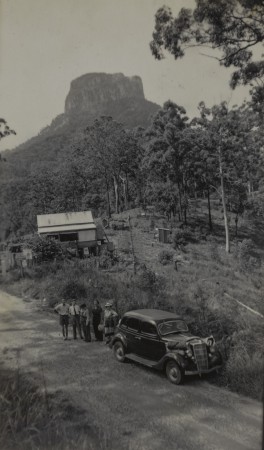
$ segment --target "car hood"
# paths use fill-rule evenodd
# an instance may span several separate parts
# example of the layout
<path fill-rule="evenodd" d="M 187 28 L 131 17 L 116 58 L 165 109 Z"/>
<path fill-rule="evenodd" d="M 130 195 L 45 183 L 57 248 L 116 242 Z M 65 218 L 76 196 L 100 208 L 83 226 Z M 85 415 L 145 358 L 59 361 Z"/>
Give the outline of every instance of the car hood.
<path fill-rule="evenodd" d="M 174 344 L 178 344 L 179 347 L 185 346 L 192 341 L 196 341 L 199 340 L 199 342 L 203 341 L 203 339 L 201 337 L 195 336 L 188 332 L 184 333 L 180 333 L 170 336 L 163 337 L 163 339 L 164 341 L 169 343 L 170 342 Z"/>

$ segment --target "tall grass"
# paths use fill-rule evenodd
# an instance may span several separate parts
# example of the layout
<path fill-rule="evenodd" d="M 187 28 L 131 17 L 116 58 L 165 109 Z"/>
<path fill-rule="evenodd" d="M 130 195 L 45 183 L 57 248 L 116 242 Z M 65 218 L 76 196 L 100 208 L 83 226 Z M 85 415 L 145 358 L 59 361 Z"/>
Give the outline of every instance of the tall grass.
<path fill-rule="evenodd" d="M 89 436 L 87 423 L 80 429 L 80 424 L 76 424 L 76 415 L 78 417 L 78 412 L 71 407 L 71 412 L 70 417 L 67 417 L 67 405 L 63 403 L 64 407 L 62 408 L 56 397 L 48 394 L 45 384 L 38 386 L 31 381 L 29 377 L 22 373 L 19 368 L 14 371 L 6 369 L 2 369 L 0 373 L 0 448 L 3 450 L 38 450 L 36 449 L 63 450 L 80 449 L 94 450 L 98 448 L 97 444 L 93 436 Z"/>
<path fill-rule="evenodd" d="M 45 297 L 51 307 L 63 297 L 70 299 L 74 297 L 81 301 L 86 301 L 91 307 L 93 299 L 98 299 L 102 305 L 109 299 L 114 300 L 114 306 L 120 316 L 127 310 L 142 308 L 156 308 L 174 311 L 186 319 L 193 334 L 204 336 L 212 333 L 220 344 L 224 357 L 228 357 L 223 373 L 218 379 L 219 383 L 236 391 L 261 399 L 263 360 L 259 337 L 264 335 L 261 319 L 256 319 L 234 301 L 226 298 L 225 291 L 241 302 L 264 313 L 261 301 L 263 297 L 263 270 L 260 266 L 251 268 L 249 273 L 245 272 L 245 266 L 241 271 L 241 257 L 235 251 L 227 256 L 221 241 L 215 238 L 197 243 L 193 242 L 185 245 L 184 251 L 176 250 L 181 262 L 177 272 L 172 264 L 162 264 L 158 257 L 162 249 L 171 255 L 173 251 L 171 247 L 159 245 L 155 248 L 147 242 L 142 242 L 143 251 L 153 252 L 153 258 L 138 266 L 136 275 L 119 262 L 115 272 L 100 270 L 93 265 L 81 261 L 44 264 L 33 270 L 29 278 L 13 283 L 11 288 L 21 290 L 38 299 Z"/>

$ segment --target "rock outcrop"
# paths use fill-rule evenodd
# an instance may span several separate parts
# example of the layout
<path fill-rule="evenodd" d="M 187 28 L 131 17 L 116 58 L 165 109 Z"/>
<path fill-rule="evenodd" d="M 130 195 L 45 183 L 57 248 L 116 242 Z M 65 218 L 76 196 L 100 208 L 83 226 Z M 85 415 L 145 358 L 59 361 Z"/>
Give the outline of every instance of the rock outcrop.
<path fill-rule="evenodd" d="M 137 76 L 129 77 L 124 76 L 122 73 L 111 74 L 99 73 L 91 73 L 82 76 L 76 79 L 71 82 L 70 90 L 65 102 L 65 113 L 70 115 L 79 114 L 83 112 L 89 112 L 94 114 L 99 113 L 105 105 L 125 99 L 130 100 L 145 100 L 141 78 Z"/>
<path fill-rule="evenodd" d="M 109 115 L 129 128 L 138 126 L 147 127 L 150 123 L 151 117 L 160 107 L 156 104 L 145 99 L 142 81 L 139 76 L 126 77 L 121 73 L 112 74 L 100 73 L 88 73 L 72 81 L 70 86 L 70 90 L 66 98 L 65 105 L 65 112 L 56 117 L 52 122 L 50 126 L 45 128 L 42 133 L 45 135 L 60 132 L 66 127 L 81 128 L 85 127 L 97 117 L 104 115 Z"/>
<path fill-rule="evenodd" d="M 30 167 L 31 161 L 55 160 L 57 156 L 69 143 L 76 133 L 83 130 L 97 118 L 106 115 L 123 124 L 126 128 L 131 128 L 139 126 L 146 127 L 150 124 L 152 115 L 156 113 L 160 106 L 145 99 L 142 81 L 139 76 L 127 77 L 120 73 L 113 74 L 97 73 L 91 73 L 82 76 L 76 79 L 71 82 L 70 89 L 65 102 L 65 111 L 53 119 L 50 125 L 42 129 L 39 134 L 9 152 L 8 157 L 9 161 L 20 159 L 26 167 L 25 170 Z"/>

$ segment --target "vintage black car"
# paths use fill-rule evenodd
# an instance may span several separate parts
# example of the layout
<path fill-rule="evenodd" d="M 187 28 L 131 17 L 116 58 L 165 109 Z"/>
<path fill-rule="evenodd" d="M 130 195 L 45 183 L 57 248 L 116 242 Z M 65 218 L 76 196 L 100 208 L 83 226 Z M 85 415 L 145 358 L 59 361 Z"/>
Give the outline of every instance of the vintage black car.
<path fill-rule="evenodd" d="M 220 369 L 222 362 L 221 354 L 216 347 L 214 338 L 211 336 L 207 338 L 202 338 L 192 335 L 189 331 L 186 322 L 180 317 L 174 313 L 153 309 L 142 309 L 128 312 L 124 314 L 117 327 L 116 332 L 111 343 L 116 358 L 119 362 L 123 362 L 127 359 L 138 362 L 150 367 L 161 370 L 165 370 L 168 378 L 172 383 L 177 384 L 182 383 L 185 375 L 200 374 L 204 374 Z"/>

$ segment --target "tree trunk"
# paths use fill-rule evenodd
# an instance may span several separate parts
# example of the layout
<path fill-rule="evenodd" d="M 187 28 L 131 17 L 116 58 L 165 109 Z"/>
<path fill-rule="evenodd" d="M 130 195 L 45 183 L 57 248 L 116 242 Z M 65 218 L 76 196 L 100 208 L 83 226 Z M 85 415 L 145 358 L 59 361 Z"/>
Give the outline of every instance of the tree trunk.
<path fill-rule="evenodd" d="M 134 247 L 133 236 L 132 232 L 132 228 L 130 219 L 130 215 L 128 218 L 130 234 L 131 243 L 131 247 L 133 259 L 133 270 L 135 276 L 136 273 L 136 263 Z"/>
<path fill-rule="evenodd" d="M 248 193 L 250 197 L 251 195 L 251 184 L 250 179 L 247 184 L 248 186 Z"/>
<path fill-rule="evenodd" d="M 114 184 L 115 200 L 115 212 L 118 213 L 119 213 L 119 188 L 117 178 L 115 175 L 113 178 Z"/>
<path fill-rule="evenodd" d="M 195 180 L 194 182 L 194 196 L 196 202 L 197 200 L 197 184 Z"/>
<path fill-rule="evenodd" d="M 109 189 L 109 185 L 107 177 L 105 178 L 106 184 L 106 189 L 107 201 L 108 215 L 109 219 L 111 217 L 111 213 L 110 198 Z"/>
<path fill-rule="evenodd" d="M 126 172 L 126 179 L 125 183 L 126 189 L 126 196 L 127 208 L 128 210 L 130 206 L 130 202 L 129 187 L 128 179 L 128 175 Z"/>
<path fill-rule="evenodd" d="M 184 211 L 184 223 L 187 227 L 187 209 L 185 206 Z"/>
<path fill-rule="evenodd" d="M 179 199 L 179 220 L 182 221 L 182 201 L 181 190 L 180 183 L 178 183 Z"/>
<path fill-rule="evenodd" d="M 124 203 L 125 210 L 129 209 L 128 208 L 128 204 L 127 191 L 127 182 L 126 178 L 122 178 L 120 175 L 120 177 L 123 187 Z"/>
<path fill-rule="evenodd" d="M 221 194 L 223 210 L 224 218 L 225 229 L 226 241 L 226 252 L 229 253 L 230 251 L 230 246 L 229 229 L 226 204 L 225 196 L 224 179 L 223 172 L 222 157 L 221 148 L 219 148 L 219 166 L 221 185 Z"/>
<path fill-rule="evenodd" d="M 210 195 L 210 189 L 208 185 L 207 186 L 207 194 L 208 208 L 208 212 L 209 228 L 211 232 L 213 229 L 212 219 L 211 212 Z"/>
<path fill-rule="evenodd" d="M 239 236 L 238 235 L 238 214 L 237 212 L 235 219 L 235 237 Z"/>

